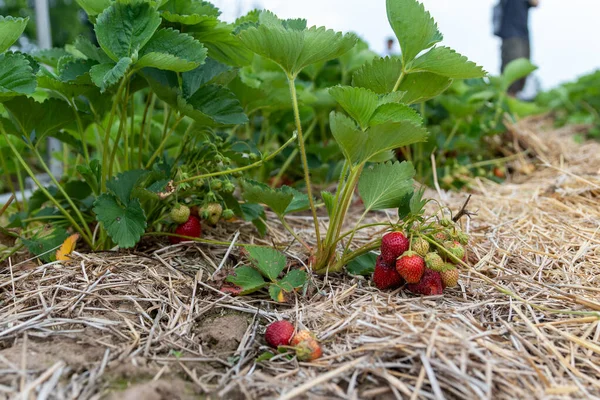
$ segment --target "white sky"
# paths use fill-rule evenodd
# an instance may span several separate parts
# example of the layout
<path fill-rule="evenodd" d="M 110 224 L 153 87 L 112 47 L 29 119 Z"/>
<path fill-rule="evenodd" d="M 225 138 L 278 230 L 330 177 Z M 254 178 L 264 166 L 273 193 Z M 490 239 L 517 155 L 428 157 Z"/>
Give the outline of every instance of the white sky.
<path fill-rule="evenodd" d="M 532 33 L 532 61 L 540 67 L 537 74 L 545 90 L 562 82 L 572 80 L 578 76 L 600 68 L 600 0 L 540 0 L 540 7 L 531 11 L 530 29 Z M 282 18 L 306 18 L 310 25 L 316 25 L 346 32 L 353 31 L 369 42 L 372 50 L 383 52 L 385 39 L 393 34 L 386 17 L 385 0 L 212 0 L 223 12 L 222 17 L 229 21 L 253 8 L 267 8 Z M 491 9 L 498 0 L 422 0 L 437 22 L 445 38 L 444 43 L 483 66 L 491 74 L 499 74 L 499 39 L 491 35 Z"/>

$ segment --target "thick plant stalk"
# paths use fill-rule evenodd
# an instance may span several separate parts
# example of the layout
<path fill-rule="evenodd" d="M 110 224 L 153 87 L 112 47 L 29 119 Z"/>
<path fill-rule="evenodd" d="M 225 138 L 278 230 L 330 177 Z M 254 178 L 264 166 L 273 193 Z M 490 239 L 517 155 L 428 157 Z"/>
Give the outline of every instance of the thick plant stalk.
<path fill-rule="evenodd" d="M 293 109 L 298 137 L 299 148 L 304 170 L 305 180 L 309 202 L 314 221 L 317 246 L 319 250 L 321 247 L 321 241 L 319 223 L 313 198 L 310 177 L 303 135 L 299 112 L 299 108 L 298 103 L 294 77 L 288 76 L 288 80 L 292 101 Z"/>

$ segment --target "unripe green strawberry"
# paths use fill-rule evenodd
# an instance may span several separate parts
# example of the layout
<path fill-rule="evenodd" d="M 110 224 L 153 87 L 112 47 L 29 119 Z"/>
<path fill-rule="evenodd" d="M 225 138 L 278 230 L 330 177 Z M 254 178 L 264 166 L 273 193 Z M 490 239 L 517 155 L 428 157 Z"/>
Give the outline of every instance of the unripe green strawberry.
<path fill-rule="evenodd" d="M 453 287 L 457 285 L 459 278 L 459 274 L 458 270 L 454 265 L 450 264 L 445 264 L 443 269 L 440 274 L 442 281 L 444 287 Z"/>
<path fill-rule="evenodd" d="M 432 252 L 428 253 L 425 257 L 425 261 L 427 268 L 428 268 L 435 271 L 441 271 L 443 268 L 444 262 L 442 258 L 439 254 Z"/>
<path fill-rule="evenodd" d="M 443 218 L 440 222 L 440 225 L 444 227 L 449 227 L 453 225 L 453 221 L 447 218 Z"/>
<path fill-rule="evenodd" d="M 459 243 L 464 246 L 465 245 L 467 245 L 469 241 L 469 235 L 463 232 L 458 232 L 457 236 L 458 240 Z"/>
<path fill-rule="evenodd" d="M 417 238 L 412 242 L 411 249 L 418 254 L 423 257 L 426 256 L 429 251 L 430 246 L 428 241 L 422 238 Z"/>
<path fill-rule="evenodd" d="M 218 203 L 209 203 L 206 207 L 207 218 L 205 219 L 212 225 L 216 225 L 218 222 L 221 216 L 223 210 L 221 205 Z"/>
<path fill-rule="evenodd" d="M 213 190 L 219 191 L 223 186 L 223 185 L 222 181 L 218 180 L 213 180 L 212 182 L 211 180 L 210 188 Z"/>
<path fill-rule="evenodd" d="M 445 258 L 452 262 L 457 262 L 457 259 L 462 260 L 465 254 L 465 251 L 463 246 L 457 241 L 446 241 L 444 244 L 444 249 L 445 249 L 447 253 L 452 254 L 455 258 L 451 257 L 446 254 Z"/>
<path fill-rule="evenodd" d="M 226 181 L 223 187 L 222 191 L 225 193 L 233 193 L 233 192 L 235 189 L 235 185 L 230 181 Z"/>
<path fill-rule="evenodd" d="M 224 220 L 228 220 L 234 217 L 235 215 L 233 210 L 229 209 L 224 209 L 222 213 L 222 217 Z"/>
<path fill-rule="evenodd" d="M 170 213 L 170 216 L 173 221 L 178 224 L 182 224 L 186 222 L 188 219 L 190 215 L 190 208 L 185 205 L 181 204 L 176 204 L 172 209 Z"/>

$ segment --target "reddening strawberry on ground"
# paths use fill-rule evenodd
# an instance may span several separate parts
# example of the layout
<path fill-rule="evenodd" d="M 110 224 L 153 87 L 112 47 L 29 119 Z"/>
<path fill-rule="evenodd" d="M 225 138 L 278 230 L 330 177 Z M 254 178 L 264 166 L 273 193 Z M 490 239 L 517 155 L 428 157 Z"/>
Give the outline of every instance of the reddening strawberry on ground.
<path fill-rule="evenodd" d="M 284 320 L 280 320 L 272 323 L 267 327 L 265 334 L 265 340 L 271 347 L 276 348 L 279 346 L 284 346 L 289 345 L 294 333 L 295 327 L 288 321 Z"/>

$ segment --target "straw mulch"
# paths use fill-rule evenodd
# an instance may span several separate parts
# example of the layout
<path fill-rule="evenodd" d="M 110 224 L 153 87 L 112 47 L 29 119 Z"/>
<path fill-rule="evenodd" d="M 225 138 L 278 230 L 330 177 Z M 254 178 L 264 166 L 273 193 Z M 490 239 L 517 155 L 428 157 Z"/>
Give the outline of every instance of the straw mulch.
<path fill-rule="evenodd" d="M 463 223 L 472 236 L 469 270 L 462 270 L 460 287 L 435 297 L 416 297 L 402 290 L 384 293 L 373 288 L 368 280 L 350 276 L 312 277 L 310 288 L 286 305 L 270 302 L 267 296 L 231 297 L 216 290 L 226 271 L 238 263 L 239 250 L 189 243 L 126 254 L 105 253 L 81 254 L 68 265 L 40 265 L 32 261 L 0 267 L 0 396 L 45 399 L 95 398 L 134 399 L 186 399 L 208 394 L 210 398 L 342 398 L 357 399 L 418 398 L 431 399 L 600 398 L 600 166 L 600 143 L 574 144 L 572 128 L 552 129 L 547 120 L 531 119 L 512 126 L 509 139 L 517 148 L 534 150 L 538 159 L 518 158 L 515 177 L 501 185 L 475 179 L 469 209 L 477 214 Z M 267 322 L 284 317 L 315 332 L 323 343 L 325 357 L 309 365 L 281 355 L 258 363 L 255 358 L 266 350 L 262 336 Z M 254 238 L 251 226 L 232 223 L 208 232 L 209 237 L 234 239 L 238 242 L 270 243 L 290 240 L 274 222 L 270 227 L 270 235 L 263 241 Z M 467 194 L 432 190 L 428 193 L 456 211 L 463 203 Z M 295 245 L 288 249 L 290 263 L 301 264 L 305 261 Z M 300 233 L 310 233 L 306 219 L 299 217 L 292 220 Z M 376 217 L 386 221 L 385 212 Z"/>

